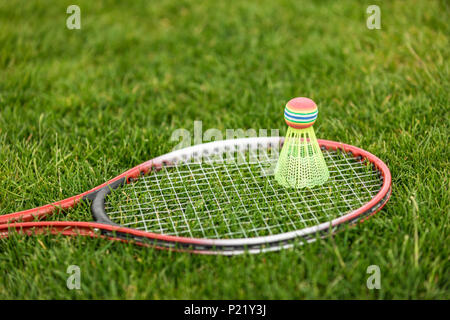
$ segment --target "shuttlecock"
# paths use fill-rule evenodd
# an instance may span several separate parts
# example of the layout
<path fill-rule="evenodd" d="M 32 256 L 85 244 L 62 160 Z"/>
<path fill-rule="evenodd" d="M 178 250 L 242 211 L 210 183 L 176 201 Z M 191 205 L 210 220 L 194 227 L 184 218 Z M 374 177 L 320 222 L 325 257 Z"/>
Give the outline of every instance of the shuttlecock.
<path fill-rule="evenodd" d="M 329 177 L 329 172 L 312 126 L 316 121 L 318 114 L 318 107 L 310 98 L 299 97 L 290 100 L 286 105 L 284 112 L 284 118 L 289 127 L 284 142 L 275 170 L 275 178 L 278 183 L 285 187 L 302 188 L 308 187 L 310 188 L 325 183 Z"/>

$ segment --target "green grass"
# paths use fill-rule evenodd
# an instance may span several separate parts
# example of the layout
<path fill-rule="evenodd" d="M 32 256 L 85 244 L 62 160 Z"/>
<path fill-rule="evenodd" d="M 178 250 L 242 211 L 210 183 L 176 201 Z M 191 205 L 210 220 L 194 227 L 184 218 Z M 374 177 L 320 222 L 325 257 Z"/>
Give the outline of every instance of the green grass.
<path fill-rule="evenodd" d="M 285 102 L 294 96 L 307 96 L 318 102 L 320 113 L 315 129 L 318 137 L 349 143 L 375 154 L 386 162 L 393 176 L 393 193 L 388 205 L 377 215 L 362 225 L 309 245 L 281 252 L 233 257 L 205 256 L 166 252 L 98 239 L 50 237 L 14 237 L 0 241 L 0 299 L 85 298 L 210 299 L 254 298 L 271 299 L 335 298 L 358 299 L 398 298 L 450 299 L 449 180 L 449 8 L 445 1 L 192 1 L 78 1 L 82 14 L 82 30 L 69 30 L 65 27 L 66 9 L 71 1 L 1 1 L 0 9 L 0 215 L 41 205 L 85 191 L 137 164 L 171 150 L 178 143 L 169 139 L 176 128 L 192 130 L 194 120 L 203 120 L 203 129 L 218 128 L 224 133 L 227 128 L 279 128 L 286 133 L 281 111 Z M 367 6 L 375 3 L 381 6 L 382 30 L 368 30 L 365 23 Z M 66 269 L 70 264 L 81 267 L 82 290 L 68 290 Z M 366 268 L 377 264 L 381 271 L 381 290 L 368 290 Z M 80 208 L 67 215 L 86 212 Z"/>

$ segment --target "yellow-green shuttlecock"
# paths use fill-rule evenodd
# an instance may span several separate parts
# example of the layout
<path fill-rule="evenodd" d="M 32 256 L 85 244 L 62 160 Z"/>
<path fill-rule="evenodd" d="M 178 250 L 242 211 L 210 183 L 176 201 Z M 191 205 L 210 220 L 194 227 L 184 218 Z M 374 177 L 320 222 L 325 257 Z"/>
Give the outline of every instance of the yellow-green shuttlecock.
<path fill-rule="evenodd" d="M 278 183 L 285 187 L 300 188 L 310 188 L 325 183 L 329 177 L 329 172 L 312 126 L 316 120 L 318 115 L 318 107 L 310 98 L 299 97 L 290 100 L 286 105 L 284 112 L 284 118 L 289 127 L 284 142 L 275 170 L 275 178 Z"/>

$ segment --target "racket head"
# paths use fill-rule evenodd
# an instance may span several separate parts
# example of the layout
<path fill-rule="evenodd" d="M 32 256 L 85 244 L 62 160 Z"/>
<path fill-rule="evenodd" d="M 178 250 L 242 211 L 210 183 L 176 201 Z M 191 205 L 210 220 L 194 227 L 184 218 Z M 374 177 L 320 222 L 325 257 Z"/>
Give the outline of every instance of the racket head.
<path fill-rule="evenodd" d="M 255 179 L 255 173 L 245 158 L 241 168 L 233 162 L 223 170 L 223 155 L 249 153 L 253 151 L 271 151 L 276 156 L 282 145 L 284 138 L 270 137 L 266 138 L 250 138 L 218 141 L 181 149 L 156 158 L 128 171 L 128 175 L 124 175 L 87 195 L 92 201 L 92 213 L 96 221 L 113 227 L 114 233 L 104 229 L 104 235 L 159 247 L 201 253 L 239 254 L 246 251 L 252 253 L 277 250 L 290 247 L 297 243 L 309 242 L 336 231 L 343 226 L 363 220 L 379 211 L 389 199 L 391 192 L 391 176 L 388 168 L 380 159 L 366 151 L 346 144 L 324 140 L 318 140 L 332 173 L 330 183 L 323 185 L 320 190 L 339 188 L 339 184 L 347 185 L 339 201 L 333 199 L 327 208 L 331 211 L 343 203 L 348 205 L 348 210 L 340 210 L 337 215 L 311 218 L 315 212 L 294 212 L 302 201 L 308 206 L 308 202 L 302 194 L 309 193 L 309 197 L 315 197 L 315 207 L 320 205 L 314 190 L 288 190 L 269 182 L 272 199 L 268 200 L 263 189 L 264 179 L 272 179 L 271 174 Z M 123 192 L 127 202 L 134 192 L 135 204 L 123 205 L 123 199 L 119 200 L 119 211 L 110 210 L 108 201 Z M 284 204 L 264 222 L 264 217 L 252 218 L 272 209 L 270 205 L 289 200 L 292 205 Z M 242 179 L 240 184 L 233 181 L 235 176 L 230 175 L 230 166 L 236 167 Z M 272 223 L 279 218 L 275 215 L 280 213 L 288 224 L 288 229 Z M 346 181 L 342 171 L 351 168 L 353 182 Z M 358 174 L 355 169 L 366 170 L 371 179 L 364 181 L 365 174 Z M 358 198 L 358 179 L 363 190 L 364 197 Z M 221 181 L 221 174 L 228 174 L 227 182 Z M 217 156 L 220 161 L 216 163 L 209 160 Z M 233 226 L 230 219 L 230 211 L 234 215 Z M 311 219 L 310 224 L 305 223 L 307 214 Z M 205 200 L 204 192 L 210 192 L 209 198 Z M 127 210 L 132 213 L 131 220 L 127 218 Z M 136 186 L 142 187 L 139 195 L 136 191 Z M 342 157 L 339 163 L 332 157 Z M 224 209 L 224 202 L 228 201 L 229 207 Z M 249 226 L 248 231 L 243 227 L 244 222 Z M 254 198 L 255 194 L 262 197 L 258 200 Z M 200 206 L 204 209 L 199 216 Z M 368 181 L 375 184 L 368 187 Z M 254 227 L 258 221 L 260 228 Z M 218 163 L 220 170 L 214 167 Z M 269 160 L 276 162 L 276 157 Z M 261 162 L 255 163 L 261 167 Z"/>

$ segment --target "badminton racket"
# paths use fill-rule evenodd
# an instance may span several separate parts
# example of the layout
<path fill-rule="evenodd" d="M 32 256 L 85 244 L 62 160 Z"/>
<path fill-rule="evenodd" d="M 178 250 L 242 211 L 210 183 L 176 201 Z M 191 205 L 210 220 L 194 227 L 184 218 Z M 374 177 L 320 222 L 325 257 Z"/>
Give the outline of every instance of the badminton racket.
<path fill-rule="evenodd" d="M 387 166 L 378 158 L 365 150 L 342 143 L 324 140 L 318 140 L 331 176 L 326 183 L 318 187 L 299 189 L 283 187 L 276 182 L 273 173 L 284 138 L 275 137 L 261 137 L 217 141 L 193 146 L 171 152 L 143 163 L 90 190 L 70 198 L 32 209 L 0 216 L 0 237 L 5 238 L 15 232 L 28 235 L 41 234 L 58 234 L 70 236 L 100 237 L 164 249 L 197 253 L 227 255 L 273 251 L 316 240 L 349 225 L 354 225 L 379 211 L 387 202 L 391 193 L 391 175 Z M 86 215 L 86 221 L 67 221 L 66 211 L 82 202 L 90 202 L 91 215 Z M 60 221 L 45 221 L 51 215 L 55 215 Z"/>

